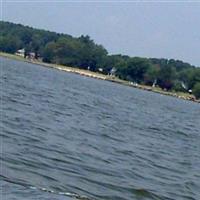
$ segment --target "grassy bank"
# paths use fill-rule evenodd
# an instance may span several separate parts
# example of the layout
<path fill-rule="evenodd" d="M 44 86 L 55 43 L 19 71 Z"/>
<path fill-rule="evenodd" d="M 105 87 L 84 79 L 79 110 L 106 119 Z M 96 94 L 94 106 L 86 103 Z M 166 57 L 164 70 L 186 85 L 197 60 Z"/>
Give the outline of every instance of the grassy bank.
<path fill-rule="evenodd" d="M 137 84 L 137 85 L 127 81 L 119 79 L 119 78 L 106 75 L 100 73 L 82 69 L 70 67 L 54 64 L 45 63 L 37 60 L 32 60 L 23 58 L 23 57 L 11 54 L 0 52 L 0 56 L 8 58 L 26 62 L 44 66 L 45 67 L 53 68 L 59 70 L 67 72 L 74 73 L 85 76 L 98 79 L 109 81 L 125 85 L 127 86 L 136 88 L 148 91 L 150 91 L 164 95 L 172 96 L 178 98 L 182 99 L 196 102 L 200 103 L 200 101 L 195 99 L 195 97 L 194 96 L 187 93 L 179 92 L 171 92 L 165 91 L 158 87 L 154 87 L 143 85 Z"/>

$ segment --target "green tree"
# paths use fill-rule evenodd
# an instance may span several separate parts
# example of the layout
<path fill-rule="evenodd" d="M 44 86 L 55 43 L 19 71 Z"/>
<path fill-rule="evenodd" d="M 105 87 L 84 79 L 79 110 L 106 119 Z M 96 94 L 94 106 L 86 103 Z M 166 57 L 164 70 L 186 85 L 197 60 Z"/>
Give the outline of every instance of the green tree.
<path fill-rule="evenodd" d="M 54 51 L 56 46 L 55 42 L 51 42 L 47 43 L 44 49 L 42 54 L 43 56 L 43 61 L 46 62 L 50 63 L 53 62 L 55 52 L 54 54 Z"/>
<path fill-rule="evenodd" d="M 152 85 L 158 78 L 159 73 L 160 69 L 159 66 L 155 65 L 151 65 L 147 70 L 145 74 L 144 75 L 144 83 L 148 85 Z"/>
<path fill-rule="evenodd" d="M 93 71 L 97 71 L 98 67 L 101 67 L 102 64 L 104 59 L 106 58 L 107 54 L 107 50 L 101 45 L 99 45 L 95 44 L 93 40 L 92 41 L 88 35 L 86 36 L 81 36 L 79 39 L 80 43 L 81 41 L 81 46 L 79 49 L 78 56 L 79 54 L 79 66 L 87 69 L 88 67 Z"/>
<path fill-rule="evenodd" d="M 200 82 L 197 82 L 194 86 L 192 91 L 193 91 L 194 96 L 198 99 L 200 99 Z"/>
<path fill-rule="evenodd" d="M 126 62 L 124 66 L 120 67 L 118 71 L 118 75 L 123 79 L 140 83 L 143 82 L 144 78 L 144 76 L 147 71 L 151 66 L 151 64 L 148 59 L 136 57 L 132 58 L 129 58 Z"/>
<path fill-rule="evenodd" d="M 15 53 L 21 46 L 21 41 L 16 37 L 12 36 L 8 37 L 4 36 L 2 37 L 0 37 L 0 50 L 6 52 L 11 53 Z"/>
<path fill-rule="evenodd" d="M 164 66 L 166 67 L 162 67 L 159 72 L 158 77 L 158 82 L 157 82 L 159 86 L 163 89 L 167 89 L 168 90 L 172 89 L 172 88 L 174 85 L 174 83 L 176 79 L 176 71 L 174 67 L 168 66 Z"/>

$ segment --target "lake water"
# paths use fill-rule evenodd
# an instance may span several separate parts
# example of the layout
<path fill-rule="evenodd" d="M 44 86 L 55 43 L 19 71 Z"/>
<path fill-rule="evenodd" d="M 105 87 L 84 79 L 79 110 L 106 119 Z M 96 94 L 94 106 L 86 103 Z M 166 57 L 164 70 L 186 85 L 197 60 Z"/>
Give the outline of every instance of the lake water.
<path fill-rule="evenodd" d="M 98 80 L 22 62 L 0 58 L 0 90 L 1 101 L 0 112 L 1 116 L 0 125 L 1 142 L 0 199 L 5 200 L 28 200 L 38 199 L 62 200 L 78 198 L 84 198 L 99 200 L 200 200 L 200 104 L 195 103 L 136 89 L 110 82 Z"/>

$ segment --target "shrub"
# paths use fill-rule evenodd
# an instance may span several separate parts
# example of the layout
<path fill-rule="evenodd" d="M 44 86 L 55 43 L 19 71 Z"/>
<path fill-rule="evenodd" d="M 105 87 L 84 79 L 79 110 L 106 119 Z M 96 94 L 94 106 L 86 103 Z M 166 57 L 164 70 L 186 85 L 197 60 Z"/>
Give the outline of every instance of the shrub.
<path fill-rule="evenodd" d="M 193 91 L 194 96 L 198 99 L 200 99 L 200 82 L 197 82 L 194 86 L 192 91 Z"/>

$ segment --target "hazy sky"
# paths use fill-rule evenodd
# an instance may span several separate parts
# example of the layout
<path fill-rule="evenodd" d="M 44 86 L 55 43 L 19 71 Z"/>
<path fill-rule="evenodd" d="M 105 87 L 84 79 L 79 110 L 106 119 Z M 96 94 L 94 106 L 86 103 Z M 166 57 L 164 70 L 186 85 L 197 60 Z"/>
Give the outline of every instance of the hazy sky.
<path fill-rule="evenodd" d="M 110 54 L 117 54 L 119 53 L 133 56 L 165 58 L 171 58 L 180 59 L 195 65 L 200 66 L 200 1 L 192 2 L 171 2 L 167 1 L 163 2 L 120 1 L 122 2 L 112 1 L 58 1 L 37 1 L 15 1 L 3 0 L 1 7 L 2 12 L 1 18 L 4 20 L 23 24 L 35 27 L 69 34 L 75 36 L 85 35 L 88 34 L 96 43 L 101 44 L 107 49 Z"/>

